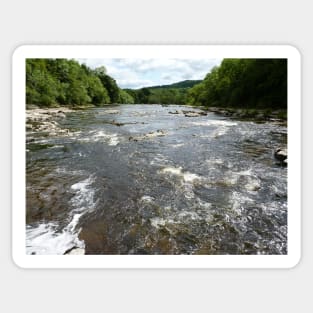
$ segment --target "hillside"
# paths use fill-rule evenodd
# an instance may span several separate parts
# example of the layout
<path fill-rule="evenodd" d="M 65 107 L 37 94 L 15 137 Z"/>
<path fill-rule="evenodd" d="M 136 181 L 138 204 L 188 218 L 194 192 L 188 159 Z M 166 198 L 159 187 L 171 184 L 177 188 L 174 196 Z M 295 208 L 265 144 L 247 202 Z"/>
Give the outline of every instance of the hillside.
<path fill-rule="evenodd" d="M 144 104 L 144 103 L 149 104 L 159 104 L 157 103 L 166 104 L 185 104 L 187 95 L 189 89 L 198 84 L 201 83 L 201 80 L 186 80 L 167 85 L 163 85 L 146 87 L 138 89 L 125 89 L 126 92 L 131 95 L 134 99 L 135 103 Z"/>
<path fill-rule="evenodd" d="M 146 88 L 153 89 L 171 89 L 175 88 L 179 89 L 184 88 L 190 88 L 197 84 L 201 82 L 201 80 L 185 80 L 183 81 L 182 81 L 167 85 L 162 85 L 146 87 Z"/>

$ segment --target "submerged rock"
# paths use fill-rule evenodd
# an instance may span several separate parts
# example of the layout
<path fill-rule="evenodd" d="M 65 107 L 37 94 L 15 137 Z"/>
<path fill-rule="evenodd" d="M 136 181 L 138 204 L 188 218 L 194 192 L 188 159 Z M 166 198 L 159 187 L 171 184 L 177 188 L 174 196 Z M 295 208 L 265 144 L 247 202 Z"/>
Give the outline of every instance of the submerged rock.
<path fill-rule="evenodd" d="M 207 112 L 200 111 L 200 112 L 193 111 L 189 111 L 183 110 L 182 112 L 184 113 L 185 117 L 193 117 L 206 116 L 207 114 Z"/>
<path fill-rule="evenodd" d="M 118 127 L 123 126 L 126 124 L 124 123 L 117 122 L 115 120 L 106 122 L 108 124 L 115 125 L 116 126 L 120 126 Z"/>
<path fill-rule="evenodd" d="M 141 136 L 134 137 L 132 136 L 129 137 L 129 140 L 136 141 L 142 140 L 149 139 L 157 137 L 165 136 L 166 132 L 162 130 L 158 130 L 156 131 L 150 132 Z"/>

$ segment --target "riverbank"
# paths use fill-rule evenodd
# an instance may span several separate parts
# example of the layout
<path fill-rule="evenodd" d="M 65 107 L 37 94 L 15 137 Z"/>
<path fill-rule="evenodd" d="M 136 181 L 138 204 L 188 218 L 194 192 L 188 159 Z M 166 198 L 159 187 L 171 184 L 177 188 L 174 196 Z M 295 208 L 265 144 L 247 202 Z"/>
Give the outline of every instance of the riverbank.
<path fill-rule="evenodd" d="M 57 120 L 65 118 L 67 113 L 73 112 L 73 110 L 69 108 L 65 107 L 60 107 L 58 108 L 35 108 L 26 110 L 26 130 L 33 132 L 39 132 L 46 133 L 50 136 L 61 135 L 69 135 L 69 130 L 61 128 Z"/>
<path fill-rule="evenodd" d="M 201 109 L 218 114 L 233 118 L 247 119 L 251 119 L 252 118 L 256 120 L 262 121 L 263 120 L 275 120 L 286 121 L 287 123 L 287 110 L 282 110 L 260 109 L 256 109 L 252 108 L 246 109 L 241 108 L 223 107 L 200 107 Z"/>
<path fill-rule="evenodd" d="M 199 109 L 227 116 L 227 117 L 244 118 L 253 118 L 261 120 L 265 120 L 276 119 L 287 121 L 287 109 L 281 109 L 273 110 L 268 108 L 264 109 L 250 108 L 219 107 L 215 107 L 195 106 L 186 104 L 181 106 L 195 109 Z M 33 111 L 36 112 L 47 112 L 47 114 L 53 114 L 57 111 L 67 112 L 71 111 L 81 110 L 85 110 L 93 108 L 97 108 L 96 106 L 90 104 L 86 105 L 70 105 L 66 106 L 44 107 L 39 107 L 35 105 L 26 105 L 26 111 L 29 112 Z M 161 106 L 166 107 L 176 106 L 176 104 L 161 104 Z M 115 106 L 118 104 L 106 104 L 101 107 Z M 155 104 L 148 104 L 151 105 L 157 105 Z"/>

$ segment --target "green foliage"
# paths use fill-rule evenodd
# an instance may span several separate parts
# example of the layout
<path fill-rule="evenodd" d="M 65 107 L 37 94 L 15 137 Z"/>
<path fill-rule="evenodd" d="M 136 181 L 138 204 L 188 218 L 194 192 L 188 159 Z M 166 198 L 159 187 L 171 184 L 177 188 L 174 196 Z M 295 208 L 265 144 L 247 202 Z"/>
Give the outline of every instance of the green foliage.
<path fill-rule="evenodd" d="M 110 98 L 107 90 L 102 84 L 99 78 L 95 75 L 92 75 L 88 76 L 88 83 L 87 90 L 89 95 L 91 99 L 91 103 L 97 106 L 99 106 L 103 104 L 110 103 Z"/>
<path fill-rule="evenodd" d="M 48 106 L 56 104 L 57 100 L 58 92 L 61 86 L 59 82 L 53 78 L 53 77 L 47 70 L 46 63 L 42 61 L 37 63 L 31 59 L 26 65 L 26 100 L 28 104 L 39 104 L 43 106 Z"/>
<path fill-rule="evenodd" d="M 127 92 L 120 89 L 117 85 L 114 79 L 107 75 L 105 67 L 103 66 L 94 70 L 91 69 L 84 64 L 80 65 L 77 61 L 65 59 L 26 59 L 26 104 L 34 104 L 42 107 L 62 105 L 82 106 L 93 105 L 100 106 L 111 103 L 134 103 L 133 98 Z"/>
<path fill-rule="evenodd" d="M 106 74 L 106 70 L 104 66 L 103 66 L 94 70 L 95 75 L 99 78 L 103 86 L 107 89 L 110 99 L 111 103 L 118 103 L 119 101 L 119 90 L 120 90 L 115 80 Z"/>
<path fill-rule="evenodd" d="M 134 99 L 127 91 L 123 90 L 119 90 L 119 94 L 118 103 L 122 103 L 121 104 L 125 103 L 129 104 L 133 104 L 135 103 Z"/>
<path fill-rule="evenodd" d="M 287 59 L 224 59 L 220 66 L 213 69 L 200 84 L 196 85 L 188 91 L 187 102 L 194 105 L 214 106 L 225 107 L 254 108 L 286 108 L 287 104 Z"/>
<path fill-rule="evenodd" d="M 180 82 L 169 85 L 146 87 L 139 89 L 135 90 L 129 89 L 125 89 L 133 98 L 135 103 L 144 104 L 185 104 L 187 100 L 186 96 L 189 89 L 194 86 L 201 81 L 198 80 L 188 80 Z"/>
<path fill-rule="evenodd" d="M 143 89 L 139 89 L 137 93 L 137 103 L 141 103 L 145 104 L 149 103 L 149 97 L 151 96 L 151 92 L 149 88 L 141 88 Z"/>
<path fill-rule="evenodd" d="M 184 104 L 207 106 L 230 107 L 248 109 L 254 108 L 285 109 L 287 105 L 287 59 L 224 59 L 220 66 L 213 68 L 203 81 L 195 81 L 189 80 L 176 83 L 170 85 L 147 87 L 135 90 L 127 89 L 123 90 L 119 88 L 115 80 L 107 74 L 106 68 L 102 66 L 93 70 L 84 64 L 80 65 L 77 61 L 65 59 L 26 59 L 26 103 L 41 106 L 50 106 L 65 105 L 80 106 L 93 105 L 100 106 L 111 103 Z"/>
<path fill-rule="evenodd" d="M 182 81 L 168 85 L 155 86 L 149 87 L 147 87 L 151 90 L 152 89 L 159 89 L 157 88 L 166 89 L 181 89 L 193 87 L 195 85 L 201 82 L 201 80 L 184 80 L 186 81 Z"/>

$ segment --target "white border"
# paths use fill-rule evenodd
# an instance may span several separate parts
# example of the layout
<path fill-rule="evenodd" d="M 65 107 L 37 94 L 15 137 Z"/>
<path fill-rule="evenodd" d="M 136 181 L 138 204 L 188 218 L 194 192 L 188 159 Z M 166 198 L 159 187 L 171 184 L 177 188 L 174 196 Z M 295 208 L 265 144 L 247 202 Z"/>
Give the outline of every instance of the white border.
<path fill-rule="evenodd" d="M 14 51 L 12 69 L 12 165 L 12 257 L 16 265 L 23 268 L 291 268 L 297 265 L 301 256 L 301 57 L 299 51 L 292 46 L 286 45 L 267 46 L 263 45 L 106 45 L 26 45 L 19 47 Z M 73 256 L 54 255 L 26 255 L 25 244 L 25 204 L 25 63 L 26 58 L 203 58 L 288 58 L 288 64 L 288 255 L 169 255 L 143 255 L 81 255 Z"/>

